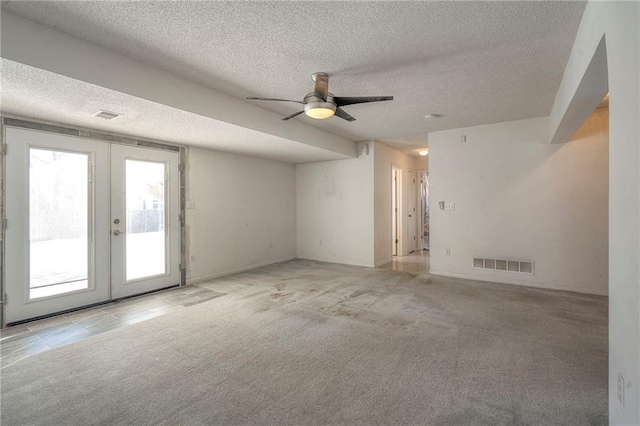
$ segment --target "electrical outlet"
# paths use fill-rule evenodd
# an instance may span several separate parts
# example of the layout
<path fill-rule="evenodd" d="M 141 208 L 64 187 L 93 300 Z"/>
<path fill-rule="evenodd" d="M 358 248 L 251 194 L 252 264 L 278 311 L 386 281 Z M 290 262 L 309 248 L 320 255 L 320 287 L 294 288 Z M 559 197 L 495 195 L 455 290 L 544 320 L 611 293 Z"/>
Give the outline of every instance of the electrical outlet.
<path fill-rule="evenodd" d="M 190 255 L 190 263 L 194 263 L 196 258 L 195 259 L 195 255 Z"/>
<path fill-rule="evenodd" d="M 268 248 L 270 248 L 271 249 L 273 245 L 271 241 L 268 243 Z"/>
<path fill-rule="evenodd" d="M 617 397 L 618 401 L 623 408 L 625 403 L 624 398 L 625 382 L 624 378 L 621 373 L 618 373 L 617 380 Z"/>
<path fill-rule="evenodd" d="M 448 248 L 444 250 L 444 255 L 446 256 L 450 256 L 451 252 L 450 254 L 450 249 Z"/>
<path fill-rule="evenodd" d="M 193 200 L 187 200 L 186 203 L 186 209 L 194 209 L 194 204 Z"/>

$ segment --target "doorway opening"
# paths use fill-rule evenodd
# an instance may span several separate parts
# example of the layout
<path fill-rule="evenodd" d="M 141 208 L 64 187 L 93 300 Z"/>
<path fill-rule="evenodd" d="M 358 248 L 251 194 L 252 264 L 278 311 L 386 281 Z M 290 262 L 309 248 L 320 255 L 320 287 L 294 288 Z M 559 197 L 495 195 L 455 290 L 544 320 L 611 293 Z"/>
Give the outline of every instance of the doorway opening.
<path fill-rule="evenodd" d="M 430 250 L 430 234 L 429 211 L 429 173 L 423 170 L 420 174 L 420 194 L 421 216 L 421 226 L 420 224 L 421 232 L 420 231 L 421 238 L 421 248 L 424 250 Z"/>
<path fill-rule="evenodd" d="M 417 192 L 416 187 L 416 172 L 412 170 L 408 170 L 409 178 L 409 196 L 407 202 L 408 206 L 407 225 L 407 239 L 409 247 L 403 253 L 411 253 L 417 250 L 419 247 L 417 239 L 417 227 L 418 223 L 417 220 L 416 197 Z"/>

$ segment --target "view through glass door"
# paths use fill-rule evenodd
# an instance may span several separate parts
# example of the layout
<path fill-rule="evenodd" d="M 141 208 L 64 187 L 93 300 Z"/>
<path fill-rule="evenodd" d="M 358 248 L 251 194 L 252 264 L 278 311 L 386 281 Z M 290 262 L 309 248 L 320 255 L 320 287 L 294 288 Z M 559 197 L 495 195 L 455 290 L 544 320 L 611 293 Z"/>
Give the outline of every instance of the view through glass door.
<path fill-rule="evenodd" d="M 175 285 L 179 283 L 178 192 L 178 153 L 152 150 L 24 129 L 6 128 L 7 155 L 6 252 L 6 323 L 13 322 Z"/>

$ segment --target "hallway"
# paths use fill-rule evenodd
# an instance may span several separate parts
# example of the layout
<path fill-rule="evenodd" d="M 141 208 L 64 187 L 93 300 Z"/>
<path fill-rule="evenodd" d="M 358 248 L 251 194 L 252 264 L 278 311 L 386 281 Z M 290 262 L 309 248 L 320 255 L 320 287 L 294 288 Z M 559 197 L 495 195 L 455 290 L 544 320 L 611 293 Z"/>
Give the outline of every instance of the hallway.
<path fill-rule="evenodd" d="M 405 256 L 394 256 L 392 261 L 380 266 L 381 269 L 387 269 L 414 274 L 429 274 L 430 256 L 430 252 L 427 250 L 418 250 L 420 251 L 415 251 Z"/>

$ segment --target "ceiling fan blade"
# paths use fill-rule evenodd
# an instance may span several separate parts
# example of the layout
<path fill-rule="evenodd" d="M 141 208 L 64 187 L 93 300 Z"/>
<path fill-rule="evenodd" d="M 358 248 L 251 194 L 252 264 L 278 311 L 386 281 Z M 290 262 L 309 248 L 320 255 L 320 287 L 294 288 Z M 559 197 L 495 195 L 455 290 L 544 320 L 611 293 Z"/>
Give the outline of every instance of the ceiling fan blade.
<path fill-rule="evenodd" d="M 315 82 L 313 95 L 321 99 L 326 102 L 328 94 L 328 75 L 325 73 L 319 72 L 312 74 L 312 78 Z"/>
<path fill-rule="evenodd" d="M 285 121 L 295 117 L 303 113 L 304 111 L 304 110 L 292 114 L 288 116 L 281 119 L 281 120 Z"/>
<path fill-rule="evenodd" d="M 245 99 L 252 100 L 272 101 L 278 101 L 293 102 L 297 103 L 304 104 L 304 102 L 295 100 L 280 99 L 274 98 L 251 97 L 250 97 L 248 97 Z"/>
<path fill-rule="evenodd" d="M 338 107 L 343 106 L 355 104 L 374 102 L 393 100 L 395 98 L 392 96 L 371 96 L 367 97 L 334 97 L 333 99 Z"/>
<path fill-rule="evenodd" d="M 341 108 L 337 107 L 335 113 L 335 115 L 341 118 L 350 122 L 357 120 L 343 110 Z"/>

